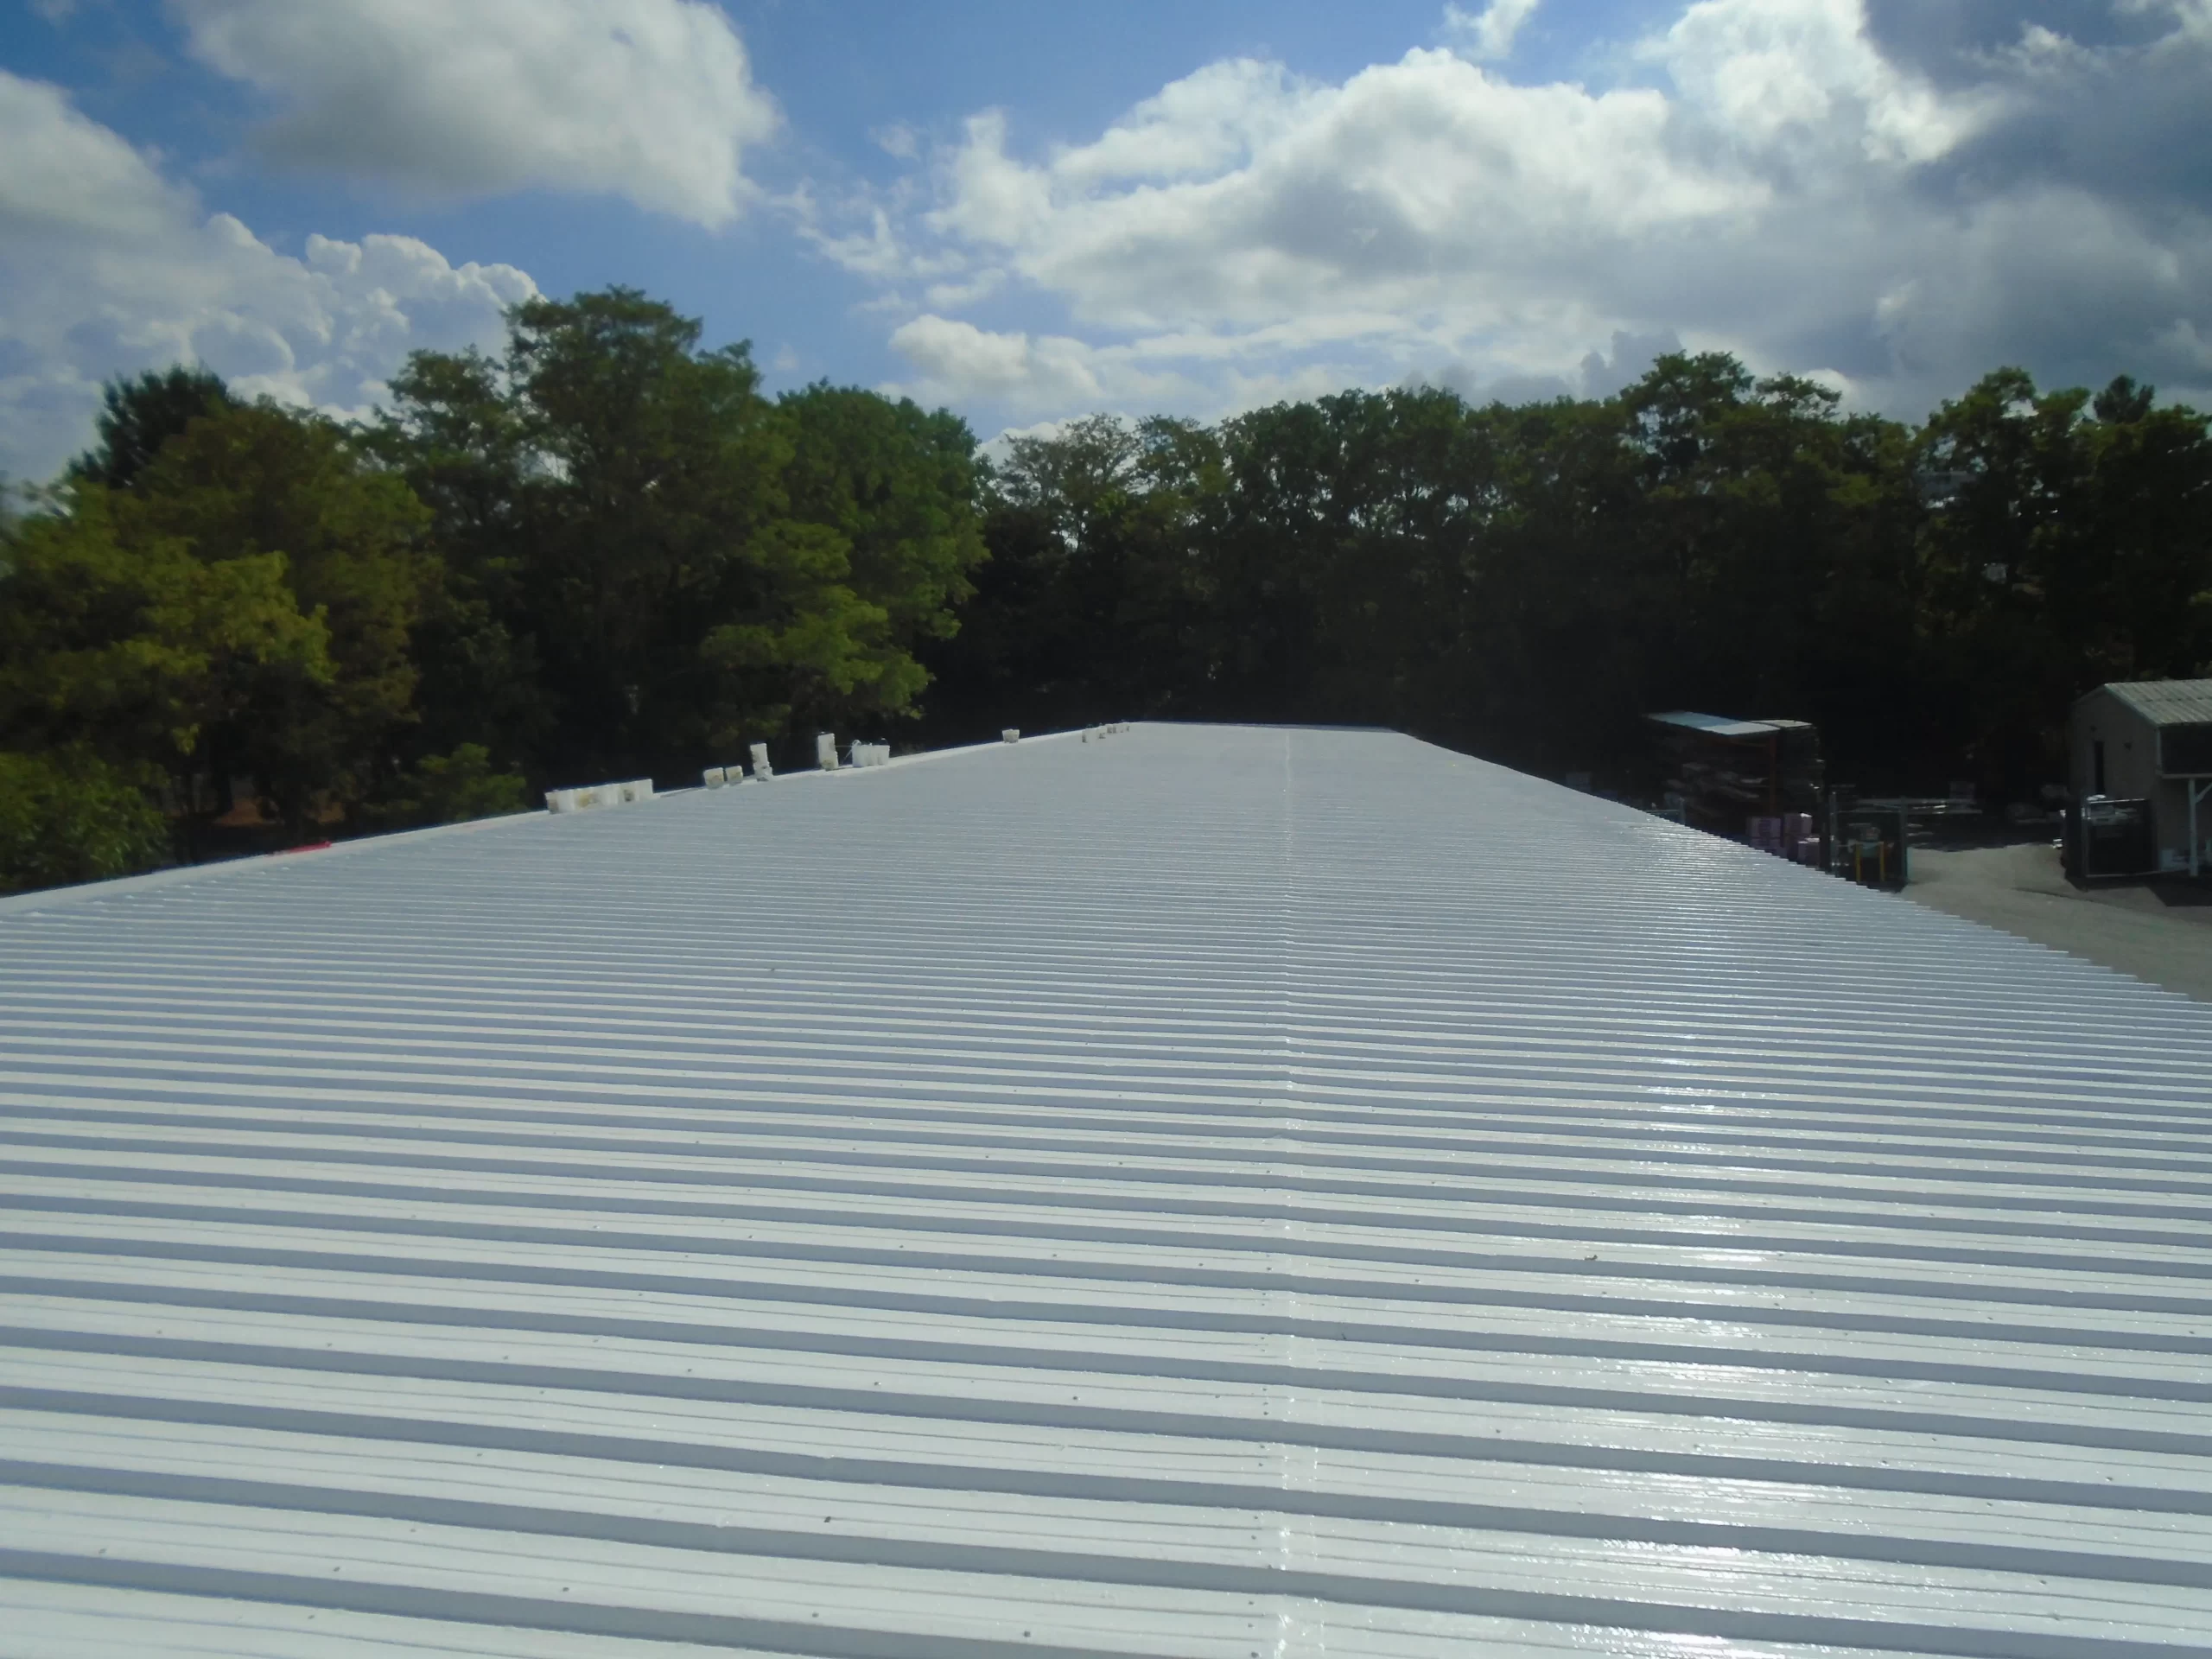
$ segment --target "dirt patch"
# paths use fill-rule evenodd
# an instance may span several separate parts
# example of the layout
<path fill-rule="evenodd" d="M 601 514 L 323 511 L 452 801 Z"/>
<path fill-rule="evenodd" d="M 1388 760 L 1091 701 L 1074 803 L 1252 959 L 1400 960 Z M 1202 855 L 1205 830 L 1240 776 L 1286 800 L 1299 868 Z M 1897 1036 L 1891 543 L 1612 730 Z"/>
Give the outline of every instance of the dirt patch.
<path fill-rule="evenodd" d="M 1912 849 L 1907 897 L 1940 911 L 1997 927 L 2212 1003 L 2212 883 L 2164 879 L 2115 884 L 2075 884 L 2062 872 L 2057 848 L 2045 842 L 1961 849 Z"/>

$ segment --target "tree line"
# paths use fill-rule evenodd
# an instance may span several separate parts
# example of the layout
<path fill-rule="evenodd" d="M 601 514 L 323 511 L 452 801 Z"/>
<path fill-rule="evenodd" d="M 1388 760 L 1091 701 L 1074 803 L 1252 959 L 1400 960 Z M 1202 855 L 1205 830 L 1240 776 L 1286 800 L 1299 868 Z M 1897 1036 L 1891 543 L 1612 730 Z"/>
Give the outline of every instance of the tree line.
<path fill-rule="evenodd" d="M 183 367 L 109 385 L 96 445 L 0 529 L 0 888 L 111 874 L 160 861 L 518 809 L 543 786 L 645 774 L 681 782 L 762 741 L 781 747 L 826 728 L 918 746 L 1135 716 L 1382 724 L 1548 773 L 1626 768 L 1642 712 L 1672 706 L 1814 720 L 1839 774 L 1874 788 L 1971 779 L 2001 799 L 2063 777 L 2058 738 L 2071 697 L 2101 681 L 2212 672 L 2212 427 L 2123 378 L 2093 397 L 1999 370 L 1915 426 L 1841 409 L 1834 391 L 1797 377 L 1757 378 L 1725 354 L 1671 355 L 1615 397 L 1477 406 L 1438 388 L 1342 393 L 1218 422 L 1094 417 L 983 454 L 954 415 L 827 384 L 768 398 L 745 346 L 703 347 L 698 324 L 631 289 L 516 307 L 503 353 L 415 353 L 376 419 L 355 424 L 233 395 L 212 374 Z"/>
<path fill-rule="evenodd" d="M 1015 440 L 989 481 L 983 563 L 957 636 L 923 652 L 935 679 L 928 718 L 950 734 L 985 732 L 1001 715 L 1046 728 L 1130 715 L 1386 725 L 1541 772 L 1632 771 L 1643 713 L 1669 709 L 1810 719 L 1821 728 L 1834 774 L 1868 787 L 1929 787 L 1967 778 L 2000 802 L 2064 779 L 2063 725 L 2072 698 L 2101 682 L 2212 672 L 2212 435 L 2205 416 L 2120 378 L 2100 392 L 2041 390 L 2020 370 L 1995 372 L 1917 426 L 1841 410 L 1835 392 L 1798 377 L 1756 378 L 1726 354 L 1672 355 L 1615 397 L 1475 407 L 1442 389 L 1357 391 L 1265 409 L 1218 423 L 1090 419 L 1049 436 Z"/>
<path fill-rule="evenodd" d="M 233 396 L 215 376 L 184 366 L 108 386 L 96 445 L 5 529 L 0 596 L 0 887 L 90 878 L 150 863 L 521 809 L 539 787 L 649 774 L 677 779 L 804 729 L 885 727 L 912 711 L 927 677 L 916 649 L 951 630 L 984 545 L 975 439 L 950 414 L 826 384 L 769 399 L 745 346 L 702 348 L 699 325 L 632 289 L 516 307 L 503 353 L 416 352 L 391 385 L 388 410 L 364 424 Z"/>

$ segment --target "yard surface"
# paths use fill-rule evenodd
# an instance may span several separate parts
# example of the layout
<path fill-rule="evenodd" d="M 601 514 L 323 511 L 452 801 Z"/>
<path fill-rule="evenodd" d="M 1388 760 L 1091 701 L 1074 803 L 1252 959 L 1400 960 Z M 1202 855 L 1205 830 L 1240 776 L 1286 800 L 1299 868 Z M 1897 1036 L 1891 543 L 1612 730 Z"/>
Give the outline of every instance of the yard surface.
<path fill-rule="evenodd" d="M 2212 1001 L 2212 883 L 2167 879 L 2077 886 L 2062 872 L 2057 848 L 2037 841 L 2024 844 L 1947 849 L 1913 847 L 1906 896 L 1922 904 L 2066 951 L 2204 1001 Z"/>

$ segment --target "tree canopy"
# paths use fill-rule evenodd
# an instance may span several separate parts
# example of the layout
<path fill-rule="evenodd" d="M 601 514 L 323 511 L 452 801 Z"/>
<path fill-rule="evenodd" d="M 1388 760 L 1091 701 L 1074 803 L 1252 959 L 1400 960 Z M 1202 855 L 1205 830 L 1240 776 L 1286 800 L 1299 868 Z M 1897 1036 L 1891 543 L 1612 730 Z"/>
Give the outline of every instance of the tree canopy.
<path fill-rule="evenodd" d="M 2100 393 L 2041 391 L 2018 369 L 1996 371 L 1917 427 L 1843 410 L 1832 390 L 1794 376 L 1760 378 L 1723 353 L 1667 356 L 1615 398 L 1475 407 L 1434 388 L 1348 393 L 1260 410 L 1211 427 L 1099 418 L 1010 443 L 992 481 L 984 531 L 992 555 L 958 636 L 923 653 L 938 679 L 930 722 L 940 737 L 1143 715 L 1382 722 L 1550 773 L 1618 763 L 1636 742 L 1638 715 L 1671 706 L 1808 718 L 1820 725 L 1840 772 L 1870 785 L 1929 785 L 1967 776 L 2004 798 L 2064 777 L 2059 736 L 2071 698 L 2106 679 L 2212 673 L 2212 438 L 2205 418 L 2122 378 Z"/>
<path fill-rule="evenodd" d="M 1477 406 L 1435 387 L 1345 392 L 1202 423 L 1096 416 L 981 452 L 951 413 L 826 383 L 768 397 L 746 344 L 707 345 L 699 323 L 631 289 L 518 305 L 501 352 L 416 353 L 392 381 L 386 411 L 361 425 L 236 396 L 205 370 L 182 366 L 110 385 L 92 448 L 0 528 L 0 763 L 21 785 L 0 838 L 0 884 L 85 878 L 157 860 L 514 810 L 537 787 L 651 772 L 670 780 L 821 728 L 925 743 L 1134 716 L 1384 723 L 1542 772 L 1599 769 L 1626 753 L 1642 712 L 1679 705 L 1815 721 L 1839 771 L 1870 785 L 1974 779 L 2010 794 L 2063 775 L 2056 742 L 2070 699 L 2104 679 L 2212 673 L 2212 428 L 2122 376 L 2093 396 L 1999 369 L 1915 426 L 1844 409 L 1833 390 L 1713 353 L 1669 355 L 1615 397 Z"/>
<path fill-rule="evenodd" d="M 203 368 L 179 364 L 165 371 L 149 371 L 135 378 L 111 381 L 103 390 L 103 408 L 96 421 L 98 444 L 70 466 L 70 475 L 118 490 L 130 487 L 169 439 L 183 433 L 194 421 L 230 407 L 233 400 L 221 378 Z"/>
<path fill-rule="evenodd" d="M 524 800 L 528 785 L 647 772 L 681 776 L 820 724 L 884 733 L 913 716 L 929 676 L 915 652 L 950 635 L 983 551 L 974 436 L 950 414 L 826 384 L 771 400 L 743 343 L 706 347 L 698 323 L 632 289 L 517 306 L 502 354 L 416 353 L 393 381 L 391 408 L 364 427 L 234 395 L 206 370 L 181 367 L 111 384 L 93 447 L 20 519 L 0 526 L 0 751 L 87 757 L 168 804 L 181 852 L 505 810 Z"/>
<path fill-rule="evenodd" d="M 418 353 L 393 388 L 395 408 L 377 438 L 380 452 L 430 505 L 454 591 L 442 620 L 469 671 L 460 694 L 479 710 L 477 737 L 544 774 L 589 779 L 626 770 L 684 771 L 806 723 L 878 722 L 908 713 L 926 680 L 913 647 L 950 632 L 969 569 L 982 558 L 971 435 L 955 417 L 823 385 L 770 402 L 744 344 L 702 350 L 698 324 L 632 290 L 618 289 L 562 302 L 537 299 L 515 309 L 505 359 Z M 530 666 L 535 695 L 506 697 L 478 665 Z"/>

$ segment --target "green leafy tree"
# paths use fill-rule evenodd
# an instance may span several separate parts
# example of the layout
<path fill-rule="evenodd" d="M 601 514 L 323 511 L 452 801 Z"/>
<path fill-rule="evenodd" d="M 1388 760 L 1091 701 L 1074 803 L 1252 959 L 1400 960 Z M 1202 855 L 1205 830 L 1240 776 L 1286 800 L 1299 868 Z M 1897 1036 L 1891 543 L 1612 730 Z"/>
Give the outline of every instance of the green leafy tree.
<path fill-rule="evenodd" d="M 439 568 L 422 546 L 429 516 L 403 479 L 382 467 L 347 430 L 321 416 L 264 403 L 230 407 L 198 420 L 163 446 L 118 510 L 149 533 L 176 541 L 211 568 L 277 555 L 300 613 L 318 620 L 327 638 L 327 675 L 260 681 L 251 701 L 227 720 L 214 741 L 226 766 L 257 777 L 296 832 L 322 806 L 355 803 L 377 791 L 394 738 L 413 718 L 416 676 L 410 637 L 438 583 Z"/>
<path fill-rule="evenodd" d="M 1276 406 L 1229 423 L 1222 437 L 1235 495 L 1220 515 L 1224 556 L 1214 584 L 1222 639 L 1242 645 L 1224 678 L 1236 697 L 1262 706 L 1275 701 L 1300 717 L 1391 724 L 1435 734 L 1457 726 L 1471 668 L 1464 648 L 1481 575 L 1496 454 L 1488 433 L 1455 393 L 1432 388 L 1338 394 L 1306 404 Z"/>
<path fill-rule="evenodd" d="M 359 435 L 364 447 L 404 480 L 430 512 L 440 578 L 427 594 L 412 639 L 420 719 L 403 747 L 427 759 L 473 741 L 511 760 L 539 753 L 553 736 L 561 701 L 544 674 L 531 606 L 534 547 L 527 519 L 537 461 L 502 365 L 472 348 L 457 353 L 416 353 L 391 382 L 396 410 L 384 412 Z"/>
<path fill-rule="evenodd" d="M 1632 534 L 1640 481 L 1624 413 L 1618 404 L 1563 398 L 1510 407 L 1496 404 L 1470 414 L 1470 463 L 1459 471 L 1456 485 L 1480 529 L 1458 649 L 1468 665 L 1465 693 L 1443 733 L 1452 741 L 1516 764 L 1547 770 L 1590 767 L 1648 695 L 1646 665 L 1669 614 L 1653 593 L 1643 547 Z"/>
<path fill-rule="evenodd" d="M 1218 699 L 1220 646 L 1210 607 L 1211 522 L 1227 488 L 1223 454 L 1216 435 L 1191 423 L 1160 418 L 1133 423 L 1103 416 L 1071 423 L 1056 434 L 1014 439 L 1003 466 L 992 474 L 983 536 L 990 557 L 974 577 L 978 594 L 963 615 L 961 638 L 930 653 L 933 671 L 942 671 L 944 717 L 964 736 L 992 731 L 1009 721 L 1033 726 L 1078 724 L 1128 715 L 1208 712 Z"/>
<path fill-rule="evenodd" d="M 219 764 L 208 749 L 212 735 L 255 707 L 290 696 L 319 695 L 334 677 L 325 619 L 300 610 L 283 553 L 252 553 L 215 563 L 199 559 L 186 539 L 160 531 L 130 499 L 86 482 L 66 491 L 67 511 L 32 516 L 11 537 L 0 582 L 0 741 L 17 749 L 87 751 L 130 772 L 156 766 L 185 781 L 194 770 Z"/>
<path fill-rule="evenodd" d="M 497 770 L 489 750 L 480 744 L 463 743 L 448 754 L 426 754 L 406 772 L 391 798 L 377 805 L 370 815 L 373 823 L 390 827 L 456 823 L 524 810 L 527 804 L 525 779 L 518 772 Z"/>
<path fill-rule="evenodd" d="M 2084 583 L 2091 609 L 2078 639 L 2083 658 L 2079 689 L 2107 680 L 2198 677 L 2212 674 L 2212 420 L 2188 406 L 2156 407 L 2152 389 L 2120 376 L 2093 400 L 2094 420 L 2084 435 L 2088 469 L 2083 539 L 2092 571 Z"/>
<path fill-rule="evenodd" d="M 375 442 L 424 493 L 461 602 L 481 607 L 435 648 L 468 645 L 512 674 L 534 676 L 542 696 L 512 699 L 525 717 L 484 721 L 472 740 L 524 732 L 536 771 L 588 776 L 643 768 L 683 774 L 747 736 L 774 735 L 798 723 L 875 721 L 908 709 L 927 679 L 913 648 L 946 632 L 981 547 L 973 507 L 972 441 L 957 422 L 862 393 L 817 387 L 776 405 L 762 397 L 747 346 L 702 349 L 699 324 L 630 289 L 517 307 L 503 359 L 419 354 L 395 385 L 397 410 Z M 471 678 L 442 665 L 441 683 Z"/>
<path fill-rule="evenodd" d="M 2061 771 L 2060 730 L 2068 704 L 2088 670 L 2087 646 L 2100 627 L 2102 557 L 2089 526 L 2092 461 L 2085 418 L 2089 394 L 2078 389 L 2042 393 L 2023 369 L 1993 372 L 1958 399 L 1946 401 L 1917 435 L 1916 458 L 1933 505 L 1921 539 L 1922 620 L 1929 648 L 1942 662 L 1968 732 L 1961 758 L 1987 786 L 2010 791 Z"/>
<path fill-rule="evenodd" d="M 60 886 L 130 874 L 157 864 L 168 850 L 168 824 L 143 787 L 90 750 L 80 747 L 40 753 L 0 753 L 0 893 Z"/>
<path fill-rule="evenodd" d="M 1688 706 L 1813 719 L 1849 753 L 1861 745 L 1901 750 L 1940 725 L 1934 692 L 1919 674 L 1911 544 L 1920 516 L 1907 429 L 1874 416 L 1840 415 L 1835 391 L 1796 376 L 1756 379 L 1732 356 L 1666 356 L 1621 397 L 1640 477 L 1631 523 L 1643 658 L 1637 700 L 1645 706 Z"/>
<path fill-rule="evenodd" d="M 792 700 L 802 720 L 868 720 L 906 711 L 928 681 L 916 648 L 957 632 L 955 607 L 974 593 L 969 575 L 984 555 L 976 500 L 978 485 L 974 440 L 964 423 L 945 410 L 925 411 L 911 401 L 821 384 L 781 397 L 776 409 L 791 448 L 783 475 L 791 520 L 830 531 L 844 543 L 843 591 L 817 601 L 845 617 L 844 645 L 816 684 L 796 687 Z"/>
<path fill-rule="evenodd" d="M 95 447 L 72 464 L 69 476 L 116 489 L 130 489 L 168 441 L 183 434 L 194 420 L 230 409 L 235 403 L 221 378 L 208 370 L 179 364 L 163 371 L 149 371 L 133 378 L 112 379 L 103 387 L 103 409 L 96 422 L 99 441 Z"/>
<path fill-rule="evenodd" d="M 506 376 L 533 462 L 523 512 L 533 546 L 525 604 L 561 698 L 566 745 L 592 773 L 665 764 L 705 746 L 712 710 L 728 706 L 733 688 L 701 655 L 703 638 L 748 603 L 761 621 L 778 576 L 796 565 L 802 581 L 812 574 L 807 550 L 765 543 L 765 531 L 782 516 L 777 475 L 786 455 L 744 346 L 700 353 L 698 324 L 630 289 L 568 302 L 533 301 L 512 313 Z"/>

